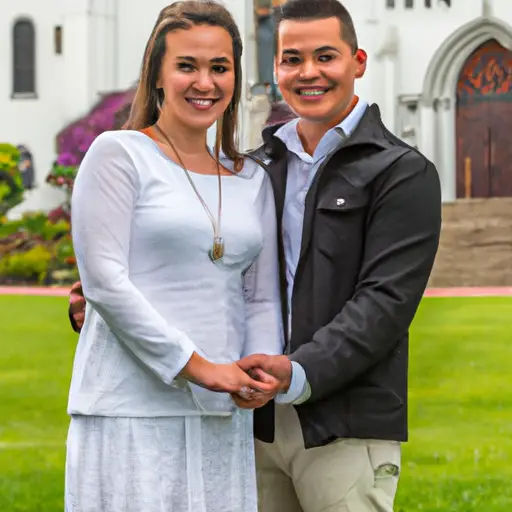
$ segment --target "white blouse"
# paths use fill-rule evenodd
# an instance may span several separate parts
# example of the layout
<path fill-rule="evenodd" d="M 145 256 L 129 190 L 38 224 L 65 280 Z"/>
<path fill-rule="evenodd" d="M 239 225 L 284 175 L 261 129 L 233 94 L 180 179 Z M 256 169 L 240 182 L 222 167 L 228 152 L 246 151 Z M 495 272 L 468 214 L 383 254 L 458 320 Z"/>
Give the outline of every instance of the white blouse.
<path fill-rule="evenodd" d="M 228 394 L 214 393 L 187 382 L 177 376 L 195 351 L 212 362 L 229 363 L 251 353 L 283 354 L 283 331 L 279 291 L 276 220 L 272 188 L 265 171 L 249 158 L 241 172 L 222 177 L 222 201 L 221 234 L 225 242 L 225 256 L 214 264 L 208 255 L 213 243 L 212 224 L 185 175 L 185 171 L 165 155 L 154 141 L 144 134 L 136 131 L 105 132 L 95 140 L 82 162 L 75 184 L 72 200 L 72 233 L 78 266 L 87 303 L 85 323 L 81 332 L 74 362 L 68 409 L 69 414 L 107 416 L 148 417 L 205 414 L 230 415 L 235 407 Z M 218 175 L 191 173 L 193 181 L 215 218 L 217 213 Z M 232 170 L 232 162 L 223 158 L 223 165 Z"/>

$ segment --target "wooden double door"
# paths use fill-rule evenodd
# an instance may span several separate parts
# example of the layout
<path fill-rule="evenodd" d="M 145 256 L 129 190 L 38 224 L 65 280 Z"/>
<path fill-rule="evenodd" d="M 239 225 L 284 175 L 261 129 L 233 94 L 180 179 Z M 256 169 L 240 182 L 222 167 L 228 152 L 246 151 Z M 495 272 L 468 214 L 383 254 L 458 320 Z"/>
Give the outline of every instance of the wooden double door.
<path fill-rule="evenodd" d="M 457 87 L 456 135 L 457 139 L 457 197 L 512 197 L 512 52 L 503 47 L 494 39 L 480 46 L 467 60 L 461 72 Z"/>

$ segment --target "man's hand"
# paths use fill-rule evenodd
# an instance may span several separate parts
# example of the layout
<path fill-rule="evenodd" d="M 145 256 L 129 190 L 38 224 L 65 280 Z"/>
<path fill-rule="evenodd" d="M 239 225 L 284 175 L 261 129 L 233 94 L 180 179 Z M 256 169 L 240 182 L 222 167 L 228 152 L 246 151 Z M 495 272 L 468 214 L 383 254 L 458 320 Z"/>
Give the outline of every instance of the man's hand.
<path fill-rule="evenodd" d="M 291 382 L 292 370 L 292 365 L 290 359 L 284 355 L 275 356 L 260 354 L 256 354 L 245 357 L 236 363 L 240 368 L 249 373 L 255 378 L 258 379 L 265 374 L 271 375 L 280 381 L 280 387 L 279 392 L 286 392 L 289 388 Z"/>
<path fill-rule="evenodd" d="M 242 370 L 236 363 L 224 364 L 217 364 L 211 362 L 194 352 L 189 360 L 182 370 L 179 375 L 189 381 L 201 387 L 220 393 L 237 394 L 248 399 L 252 398 L 256 394 L 268 394 L 273 392 L 278 383 L 277 379 L 268 375 L 265 380 L 253 378 L 249 373 Z"/>
<path fill-rule="evenodd" d="M 81 282 L 75 282 L 72 287 L 69 296 L 69 316 L 72 327 L 74 331 L 79 333 L 84 323 L 85 317 L 85 311 L 86 301 L 84 297 Z"/>
<path fill-rule="evenodd" d="M 268 383 L 269 375 L 276 379 L 275 384 L 271 392 L 254 392 L 250 398 L 242 397 L 233 393 L 232 397 L 238 407 L 249 409 L 255 409 L 263 406 L 275 397 L 277 394 L 285 392 L 289 389 L 292 373 L 292 367 L 291 362 L 287 356 L 272 356 L 260 354 L 256 354 L 244 358 L 236 363 L 242 370 L 246 371 L 249 375 L 256 380 Z"/>

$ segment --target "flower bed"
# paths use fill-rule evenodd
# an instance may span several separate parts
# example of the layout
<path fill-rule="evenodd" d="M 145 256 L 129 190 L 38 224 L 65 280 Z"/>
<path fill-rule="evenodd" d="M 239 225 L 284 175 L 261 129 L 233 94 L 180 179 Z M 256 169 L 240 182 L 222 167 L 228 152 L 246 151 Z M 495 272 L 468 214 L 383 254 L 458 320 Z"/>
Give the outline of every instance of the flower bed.
<path fill-rule="evenodd" d="M 32 213 L 24 215 L 21 220 L 0 222 L 0 285 L 63 285 L 72 283 L 78 279 L 78 273 L 71 239 L 69 222 L 62 220 L 53 223 L 45 213 Z"/>
<path fill-rule="evenodd" d="M 20 203 L 23 199 L 23 183 L 18 169 L 19 153 L 15 147 L 7 144 L 0 145 L 0 286 L 64 286 L 79 280 L 70 232 L 70 200 L 75 178 L 80 164 L 85 154 L 97 136 L 108 130 L 119 129 L 126 122 L 134 92 L 132 88 L 131 90 L 107 94 L 91 110 L 87 115 L 68 126 L 57 135 L 57 148 L 58 156 L 46 178 L 46 182 L 66 192 L 66 200 L 47 214 L 38 212 L 24 215 L 20 221 L 8 221 L 5 217 L 8 210 Z"/>

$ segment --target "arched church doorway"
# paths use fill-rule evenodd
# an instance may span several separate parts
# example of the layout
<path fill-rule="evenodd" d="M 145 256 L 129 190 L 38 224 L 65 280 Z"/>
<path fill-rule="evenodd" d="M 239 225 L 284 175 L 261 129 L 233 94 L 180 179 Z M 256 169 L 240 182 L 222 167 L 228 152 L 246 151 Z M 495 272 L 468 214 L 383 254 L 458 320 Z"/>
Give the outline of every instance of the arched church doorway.
<path fill-rule="evenodd" d="M 486 42 L 476 49 L 463 66 L 457 84 L 456 119 L 457 156 L 456 191 L 457 197 L 512 197 L 512 51 L 505 48 L 494 39 Z"/>

